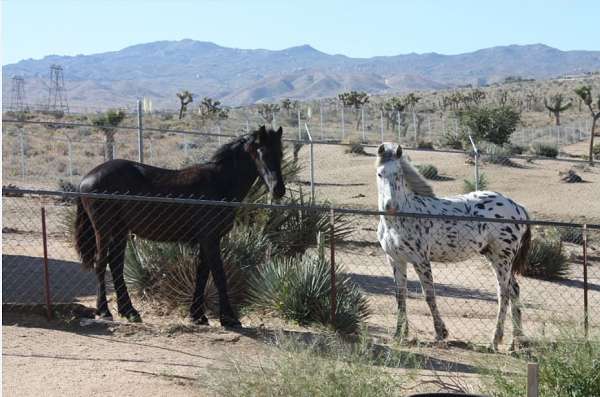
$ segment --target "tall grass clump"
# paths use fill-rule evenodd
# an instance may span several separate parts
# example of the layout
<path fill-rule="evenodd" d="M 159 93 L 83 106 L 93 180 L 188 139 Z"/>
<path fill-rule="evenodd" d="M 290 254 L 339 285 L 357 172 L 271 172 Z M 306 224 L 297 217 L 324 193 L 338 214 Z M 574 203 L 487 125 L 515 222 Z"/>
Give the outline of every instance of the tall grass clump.
<path fill-rule="evenodd" d="M 466 193 L 474 192 L 477 190 L 476 187 L 475 178 L 471 179 L 465 179 L 463 185 L 463 192 Z M 479 191 L 487 190 L 488 186 L 488 181 L 487 177 L 484 173 L 480 173 L 479 176 L 479 181 L 478 185 Z"/>
<path fill-rule="evenodd" d="M 532 150 L 534 154 L 538 156 L 551 158 L 555 158 L 558 156 L 559 152 L 557 147 L 552 145 L 537 143 L 532 146 Z"/>
<path fill-rule="evenodd" d="M 539 365 L 539 397 L 581 397 L 600 396 L 600 341 L 596 340 L 591 341 L 577 340 L 572 338 L 565 341 L 544 344 L 534 349 L 530 354 Z M 495 397 L 520 397 L 526 395 L 526 388 L 527 380 L 525 374 L 526 363 L 523 361 L 521 374 L 510 376 L 500 371 L 492 371 L 488 394 Z"/>
<path fill-rule="evenodd" d="M 412 375 L 406 372 L 401 375 L 387 371 L 383 367 L 397 368 L 405 366 L 406 358 L 401 358 L 391 353 L 379 355 L 371 344 L 362 342 L 354 344 L 346 343 L 337 338 L 326 335 L 314 338 L 308 342 L 291 336 L 277 336 L 271 354 L 256 365 L 250 365 L 246 362 L 242 363 L 233 363 L 232 368 L 217 373 L 210 377 L 209 388 L 220 396 L 270 396 L 274 397 L 335 396 L 361 397 L 398 396 L 406 395 L 407 381 Z"/>
<path fill-rule="evenodd" d="M 427 179 L 434 180 L 438 178 L 439 177 L 438 170 L 434 165 L 430 164 L 423 164 L 421 165 L 415 165 L 415 166 L 421 175 Z"/>
<path fill-rule="evenodd" d="M 258 269 L 249 280 L 249 301 L 254 309 L 275 314 L 303 325 L 309 325 L 313 323 L 332 326 L 335 330 L 344 333 L 352 333 L 357 331 L 361 323 L 367 318 L 370 313 L 366 299 L 347 274 L 343 273 L 342 267 L 336 264 L 336 303 L 335 322 L 331 317 L 331 282 L 330 263 L 326 258 L 321 244 L 319 248 L 319 254 L 306 254 L 300 257 L 277 257 L 267 262 Z"/>
<path fill-rule="evenodd" d="M 550 280 L 562 278 L 568 274 L 569 268 L 568 259 L 563 250 L 563 244 L 559 234 L 556 230 L 550 229 L 545 233 L 540 233 L 535 235 L 531 242 L 530 249 L 527 256 L 527 266 L 524 275 L 530 277 L 547 280 Z"/>

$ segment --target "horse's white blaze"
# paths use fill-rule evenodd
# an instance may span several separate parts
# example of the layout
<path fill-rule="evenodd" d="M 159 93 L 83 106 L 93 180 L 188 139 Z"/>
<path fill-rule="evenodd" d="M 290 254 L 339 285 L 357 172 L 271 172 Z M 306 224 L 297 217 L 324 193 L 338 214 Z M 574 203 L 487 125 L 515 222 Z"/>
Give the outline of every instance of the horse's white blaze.
<path fill-rule="evenodd" d="M 385 215 L 380 218 L 377 237 L 395 272 L 396 281 L 405 279 L 405 263 L 412 263 L 419 277 L 434 319 L 435 330 L 438 338 L 444 338 L 447 332 L 436 306 L 430 262 L 456 262 L 483 255 L 489 260 L 497 275 L 499 307 L 496 330 L 492 342 L 494 349 L 502 337 L 504 319 L 509 296 L 512 302 L 514 335 L 521 335 L 521 315 L 518 306 L 519 287 L 511 269 L 526 230 L 526 226 L 504 223 L 455 221 L 450 219 L 415 218 Z M 397 144 L 384 144 L 379 153 L 377 167 L 378 202 L 380 211 L 394 213 L 390 209 L 405 213 L 527 220 L 526 209 L 496 192 L 480 191 L 458 196 L 441 198 L 435 197 L 431 188 L 403 156 L 396 157 Z M 405 325 L 406 318 L 405 307 L 405 289 L 399 287 L 398 306 L 398 330 Z"/>

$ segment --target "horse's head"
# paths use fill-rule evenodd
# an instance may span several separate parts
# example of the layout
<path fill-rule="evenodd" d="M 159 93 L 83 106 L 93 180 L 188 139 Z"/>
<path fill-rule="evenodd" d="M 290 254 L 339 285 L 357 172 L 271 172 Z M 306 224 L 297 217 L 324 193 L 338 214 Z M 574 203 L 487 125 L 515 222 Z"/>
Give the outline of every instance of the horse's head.
<path fill-rule="evenodd" d="M 278 199 L 284 195 L 286 190 L 281 171 L 281 164 L 283 155 L 282 144 L 282 129 L 281 127 L 276 131 L 272 129 L 267 130 L 263 124 L 258 130 L 253 132 L 250 139 L 246 144 L 245 149 L 247 153 L 251 156 L 257 168 L 259 175 L 267 186 L 273 198 Z"/>
<path fill-rule="evenodd" d="M 403 181 L 403 169 L 399 160 L 402 155 L 402 149 L 400 145 L 389 143 L 379 145 L 376 164 L 378 193 L 378 201 L 379 211 L 384 211 L 392 215 L 396 213 L 399 209 L 399 199 L 398 195 L 402 187 Z"/>

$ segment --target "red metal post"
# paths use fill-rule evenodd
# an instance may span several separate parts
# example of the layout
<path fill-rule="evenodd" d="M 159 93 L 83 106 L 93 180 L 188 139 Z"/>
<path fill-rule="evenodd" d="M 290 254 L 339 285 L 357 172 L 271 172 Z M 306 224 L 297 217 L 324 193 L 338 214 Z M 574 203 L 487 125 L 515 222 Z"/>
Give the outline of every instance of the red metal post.
<path fill-rule="evenodd" d="M 333 207 L 330 211 L 330 262 L 331 296 L 331 325 L 335 324 L 336 320 L 337 303 L 336 300 L 337 293 L 336 284 L 335 257 L 335 237 L 334 239 L 335 231 L 335 215 Z"/>
<path fill-rule="evenodd" d="M 583 278 L 584 300 L 584 328 L 585 338 L 587 339 L 588 335 L 589 323 L 588 300 L 588 283 L 587 260 L 587 226 L 585 223 L 583 226 L 583 272 Z"/>
<path fill-rule="evenodd" d="M 52 320 L 52 309 L 50 289 L 49 276 L 48 262 L 47 245 L 46 220 L 46 214 L 45 209 L 44 207 L 41 208 L 42 226 L 43 248 L 44 264 L 44 285 L 45 297 L 47 308 L 47 316 L 48 320 Z"/>

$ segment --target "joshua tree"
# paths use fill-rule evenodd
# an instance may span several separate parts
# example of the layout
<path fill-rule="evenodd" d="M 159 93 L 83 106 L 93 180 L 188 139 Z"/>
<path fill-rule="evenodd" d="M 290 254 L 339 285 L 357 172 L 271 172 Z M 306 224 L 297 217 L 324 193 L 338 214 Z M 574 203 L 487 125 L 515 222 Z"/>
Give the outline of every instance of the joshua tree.
<path fill-rule="evenodd" d="M 409 93 L 404 99 L 404 103 L 406 106 L 407 107 L 413 111 L 414 111 L 414 108 L 421 98 L 417 96 L 413 93 Z"/>
<path fill-rule="evenodd" d="M 201 102 L 199 108 L 198 112 L 203 123 L 209 120 L 215 121 L 216 120 L 222 120 L 228 118 L 228 110 L 221 107 L 221 102 L 208 97 L 204 97 Z"/>
<path fill-rule="evenodd" d="M 356 129 L 360 128 L 359 127 L 360 121 L 359 111 L 365 104 L 369 102 L 369 95 L 365 92 L 350 91 L 338 95 L 338 97 L 342 102 L 344 106 L 348 106 L 353 108 L 355 113 L 356 121 Z"/>
<path fill-rule="evenodd" d="M 571 107 L 572 103 L 571 101 L 564 103 L 566 99 L 562 94 L 555 94 L 550 97 L 549 101 L 544 97 L 544 104 L 550 113 L 554 115 L 557 127 L 560 125 L 560 113 L 566 110 Z"/>
<path fill-rule="evenodd" d="M 589 154 L 589 161 L 591 165 L 593 165 L 594 157 L 593 149 L 594 143 L 594 139 L 595 127 L 597 122 L 600 117 L 600 95 L 598 95 L 596 105 L 599 111 L 594 111 L 592 97 L 591 86 L 581 86 L 574 90 L 577 95 L 578 95 L 588 108 L 590 111 L 592 119 L 591 133 L 590 137 Z"/>
<path fill-rule="evenodd" d="M 281 110 L 280 109 L 279 105 L 275 104 L 259 104 L 257 107 L 257 111 L 259 114 L 267 123 L 272 124 L 275 114 L 279 112 Z"/>
<path fill-rule="evenodd" d="M 104 133 L 105 137 L 105 160 L 113 160 L 114 146 L 114 136 L 116 132 L 115 127 L 121 123 L 125 117 L 125 113 L 121 110 L 110 109 L 104 114 L 93 119 L 92 122 L 98 129 Z"/>
<path fill-rule="evenodd" d="M 180 104 L 179 119 L 182 119 L 184 114 L 187 109 L 188 104 L 193 102 L 193 94 L 186 90 L 176 94 L 180 101 Z"/>
<path fill-rule="evenodd" d="M 399 121 L 399 113 L 403 112 L 406 106 L 401 98 L 397 97 L 390 97 L 382 106 L 382 110 L 386 120 L 387 127 L 388 129 L 391 123 L 392 129 L 395 129 Z"/>
<path fill-rule="evenodd" d="M 281 108 L 285 109 L 288 117 L 289 116 L 290 116 L 291 111 L 296 107 L 296 101 L 292 101 L 291 99 L 287 98 L 286 98 L 281 101 Z"/>

